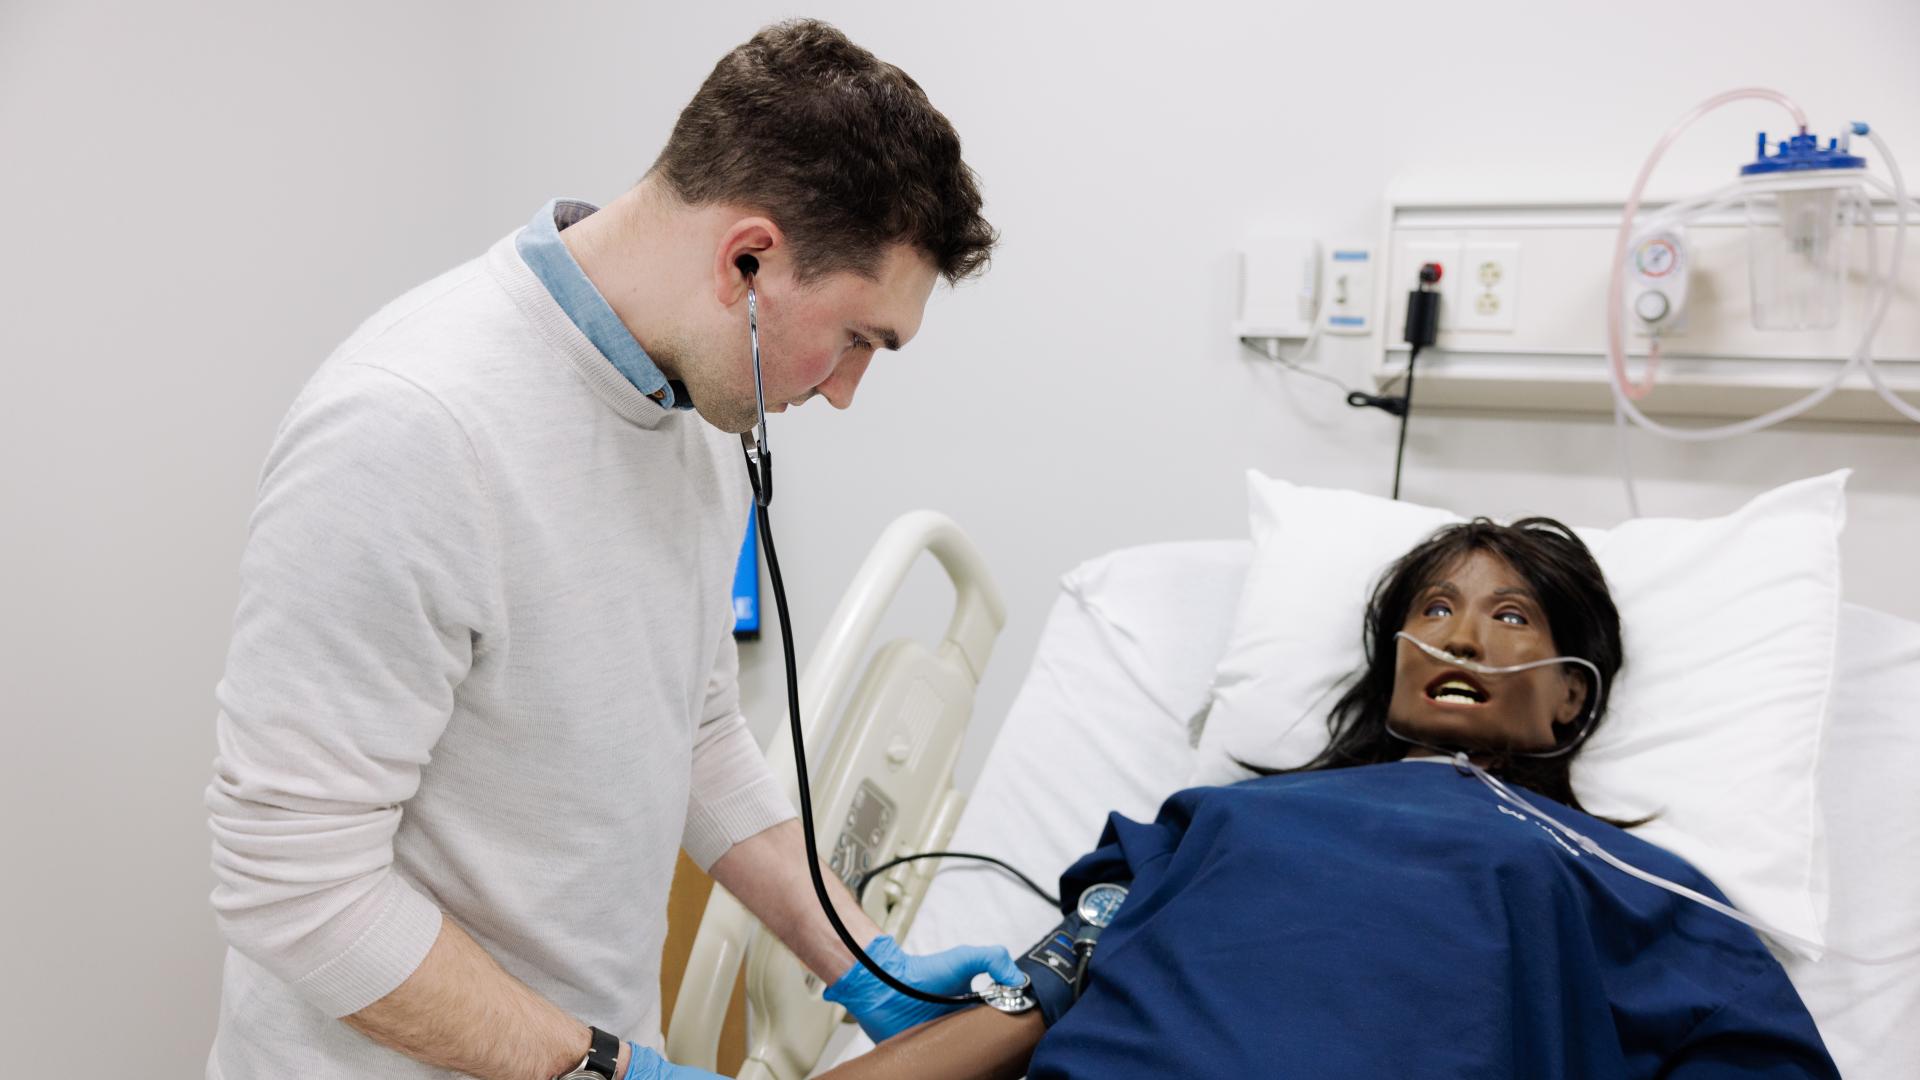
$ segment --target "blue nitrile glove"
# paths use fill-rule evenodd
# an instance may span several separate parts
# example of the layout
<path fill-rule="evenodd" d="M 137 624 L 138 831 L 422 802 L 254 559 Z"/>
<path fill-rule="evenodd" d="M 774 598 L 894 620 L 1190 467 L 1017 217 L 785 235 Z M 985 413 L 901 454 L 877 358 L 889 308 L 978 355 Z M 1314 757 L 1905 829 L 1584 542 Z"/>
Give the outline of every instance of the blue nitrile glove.
<path fill-rule="evenodd" d="M 960 946 L 927 956 L 907 955 L 888 935 L 880 935 L 866 946 L 866 952 L 888 973 L 913 987 L 937 994 L 961 994 L 969 991 L 974 977 L 983 971 L 1001 983 L 1021 983 L 1025 978 L 1004 947 Z M 857 960 L 853 967 L 823 993 L 825 1000 L 842 1005 L 876 1044 L 909 1028 L 960 1007 L 918 1001 L 888 987 Z"/>
<path fill-rule="evenodd" d="M 629 1066 L 622 1080 L 724 1080 L 718 1074 L 692 1067 L 674 1065 L 650 1049 L 630 1043 L 631 1056 Z"/>

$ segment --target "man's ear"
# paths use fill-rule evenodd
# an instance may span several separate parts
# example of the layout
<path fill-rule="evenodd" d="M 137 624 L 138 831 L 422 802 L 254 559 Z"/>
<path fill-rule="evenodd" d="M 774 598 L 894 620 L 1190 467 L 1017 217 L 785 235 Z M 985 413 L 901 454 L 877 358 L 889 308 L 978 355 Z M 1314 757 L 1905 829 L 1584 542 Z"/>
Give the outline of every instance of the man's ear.
<path fill-rule="evenodd" d="M 742 267 L 742 256 L 748 256 L 758 275 L 765 275 L 770 269 L 777 273 L 783 269 L 785 251 L 784 238 L 777 226 L 764 216 L 748 216 L 735 221 L 722 232 L 714 250 L 714 260 L 711 268 L 714 297 L 724 307 L 730 307 L 746 298 L 747 276 Z"/>

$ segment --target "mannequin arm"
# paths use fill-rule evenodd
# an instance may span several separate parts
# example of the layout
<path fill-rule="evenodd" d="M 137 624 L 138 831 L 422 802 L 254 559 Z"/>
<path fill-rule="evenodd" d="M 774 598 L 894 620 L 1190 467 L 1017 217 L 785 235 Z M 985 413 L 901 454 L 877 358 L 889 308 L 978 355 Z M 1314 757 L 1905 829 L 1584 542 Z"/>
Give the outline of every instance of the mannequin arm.
<path fill-rule="evenodd" d="M 878 1080 L 909 1075 L 919 1080 L 1014 1080 L 1025 1075 L 1033 1051 L 1046 1029 L 1037 1010 L 1011 1016 L 988 1007 L 976 1007 L 931 1020 L 882 1043 L 875 1050 L 822 1074 L 818 1080 Z"/>

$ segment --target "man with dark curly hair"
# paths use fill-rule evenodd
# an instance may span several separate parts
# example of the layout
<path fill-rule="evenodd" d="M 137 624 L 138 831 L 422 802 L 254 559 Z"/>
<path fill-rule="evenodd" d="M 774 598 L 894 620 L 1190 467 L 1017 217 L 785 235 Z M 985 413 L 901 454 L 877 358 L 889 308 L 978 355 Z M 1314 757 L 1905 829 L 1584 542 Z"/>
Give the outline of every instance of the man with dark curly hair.
<path fill-rule="evenodd" d="M 888 992 L 853 961 L 816 906 L 795 814 L 740 715 L 730 587 L 750 497 L 738 440 L 757 414 L 746 317 L 749 279 L 757 295 L 766 400 L 774 412 L 817 396 L 846 409 L 875 353 L 913 339 L 934 285 L 980 272 L 995 240 L 954 129 L 913 80 L 819 21 L 769 26 L 717 63 L 644 178 L 605 208 L 556 199 L 481 256 L 398 298 L 356 330 L 307 383 L 280 427 L 263 472 L 242 566 L 242 594 L 218 702 L 218 758 L 206 796 L 214 838 L 215 908 L 230 946 L 209 1078 L 427 1078 L 462 1074 L 505 1080 L 710 1076 L 660 1059 L 659 967 L 674 860 L 682 847 L 770 928 L 879 1039 L 939 1012 Z M 841 890 L 844 921 L 896 973 L 930 989 L 960 992 L 979 971 L 1019 978 L 1004 950 L 961 949 L 925 958 L 903 955 Z"/>

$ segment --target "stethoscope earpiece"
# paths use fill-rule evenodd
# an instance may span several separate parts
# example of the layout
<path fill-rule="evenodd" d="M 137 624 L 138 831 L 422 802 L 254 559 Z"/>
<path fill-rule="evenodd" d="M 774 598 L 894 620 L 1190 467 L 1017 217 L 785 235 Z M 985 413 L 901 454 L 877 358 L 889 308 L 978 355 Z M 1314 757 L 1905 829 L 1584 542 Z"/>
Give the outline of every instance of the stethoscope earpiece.
<path fill-rule="evenodd" d="M 756 403 L 757 425 L 741 437 L 749 470 L 756 506 L 763 508 L 770 504 L 772 490 L 771 452 L 768 445 L 764 388 L 757 323 L 757 298 L 752 279 L 759 269 L 756 256 L 742 252 L 733 262 L 747 278 L 747 308 Z"/>

